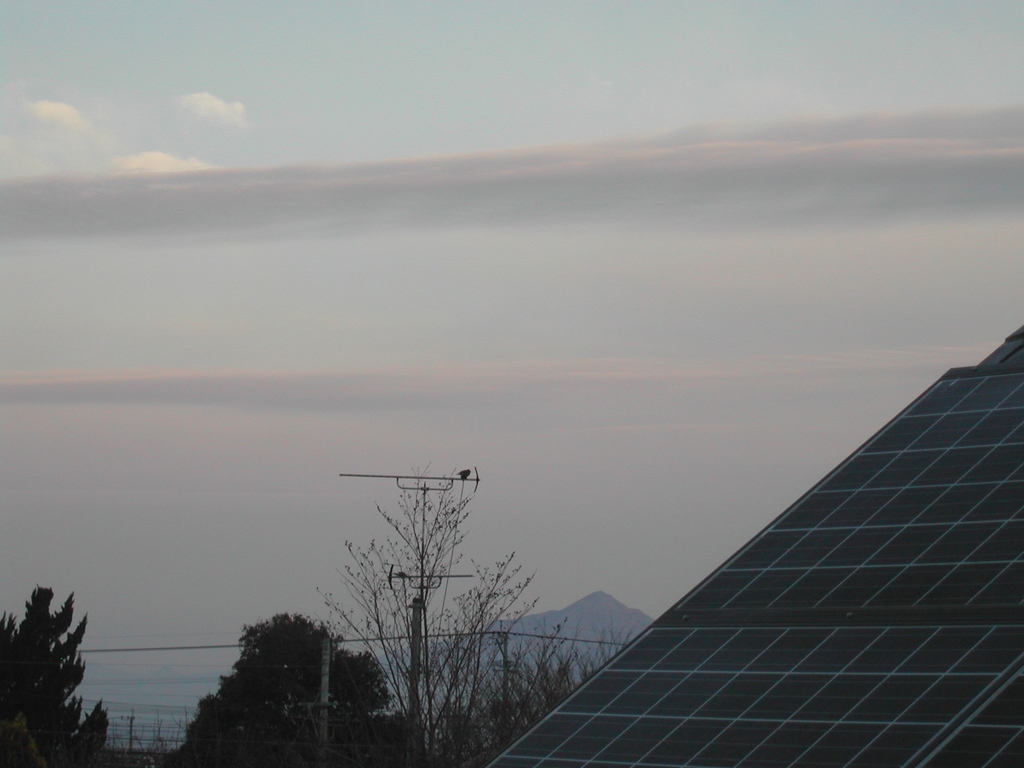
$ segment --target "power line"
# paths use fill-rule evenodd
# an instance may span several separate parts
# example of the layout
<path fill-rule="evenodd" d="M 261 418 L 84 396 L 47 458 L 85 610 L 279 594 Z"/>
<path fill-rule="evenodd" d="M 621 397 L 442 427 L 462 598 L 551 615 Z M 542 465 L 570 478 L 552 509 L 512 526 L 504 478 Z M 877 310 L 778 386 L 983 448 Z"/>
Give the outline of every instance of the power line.
<path fill-rule="evenodd" d="M 156 679 L 148 678 L 140 678 L 136 680 L 84 680 L 78 684 L 79 688 L 102 685 L 102 686 L 121 685 L 206 685 L 210 683 L 220 683 L 220 675 L 213 677 L 204 678 L 200 680 L 191 679 L 179 680 L 172 678 L 160 678 Z"/>
<path fill-rule="evenodd" d="M 236 648 L 240 647 L 240 643 L 237 642 L 229 644 L 193 645 L 183 646 L 162 646 L 140 647 L 111 648 L 89 649 L 81 649 L 80 653 L 105 653 L 128 652 L 166 651 L 179 650 L 200 650 L 215 649 Z"/>
<path fill-rule="evenodd" d="M 222 663 L 205 663 L 201 664 L 189 662 L 166 661 L 156 662 L 142 662 L 110 661 L 106 662 L 91 660 L 88 666 L 88 670 L 95 670 L 99 668 L 144 667 L 155 667 L 159 668 L 166 667 L 177 668 L 181 667 L 188 668 L 224 669 L 225 665 Z M 251 665 L 254 666 L 283 667 L 285 665 Z"/>
<path fill-rule="evenodd" d="M 574 642 L 622 647 L 626 642 L 609 641 L 583 638 L 510 631 L 491 630 L 479 632 L 437 634 L 432 637 L 451 638 L 492 635 L 496 636 L 503 635 L 544 639 L 555 641 Z M 80 653 L 104 653 L 197 650 L 235 648 L 242 647 L 240 642 L 230 644 L 223 644 L 176 646 L 131 647 L 117 648 L 81 649 Z M 362 638 L 340 639 L 334 641 L 341 643 L 369 643 L 389 641 L 410 640 L 410 636 L 385 636 L 376 638 Z"/>
<path fill-rule="evenodd" d="M 235 632 L 225 632 L 208 632 L 200 633 L 196 632 L 184 633 L 133 634 L 115 635 L 91 635 L 93 640 L 117 640 L 133 638 L 149 638 L 172 637 L 192 637 L 235 636 Z"/>

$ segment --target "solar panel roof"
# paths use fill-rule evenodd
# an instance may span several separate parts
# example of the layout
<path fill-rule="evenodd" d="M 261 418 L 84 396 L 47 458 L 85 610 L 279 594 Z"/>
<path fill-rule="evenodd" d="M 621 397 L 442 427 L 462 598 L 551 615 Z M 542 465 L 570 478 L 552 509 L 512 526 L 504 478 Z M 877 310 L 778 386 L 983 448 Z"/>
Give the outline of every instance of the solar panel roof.
<path fill-rule="evenodd" d="M 492 768 L 618 768 L 625 766 L 761 767 L 802 766 L 920 766 L 930 768 L 1022 768 L 1024 762 L 1024 334 L 1023 327 L 978 366 L 951 370 L 697 587 L 492 763 Z"/>

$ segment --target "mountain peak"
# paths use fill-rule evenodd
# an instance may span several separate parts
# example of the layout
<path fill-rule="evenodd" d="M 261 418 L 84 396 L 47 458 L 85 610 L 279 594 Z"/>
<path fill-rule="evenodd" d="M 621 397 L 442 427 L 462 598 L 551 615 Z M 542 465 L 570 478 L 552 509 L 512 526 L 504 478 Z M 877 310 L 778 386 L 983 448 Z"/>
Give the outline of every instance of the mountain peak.
<path fill-rule="evenodd" d="M 589 594 L 566 607 L 564 611 L 577 606 L 620 608 L 626 610 L 631 610 L 608 593 L 600 590 Z"/>
<path fill-rule="evenodd" d="M 517 628 L 521 631 L 543 634 L 553 634 L 557 628 L 557 636 L 596 640 L 608 640 L 625 643 L 648 626 L 654 620 L 638 609 L 630 608 L 603 591 L 595 591 L 563 608 L 524 616 Z"/>

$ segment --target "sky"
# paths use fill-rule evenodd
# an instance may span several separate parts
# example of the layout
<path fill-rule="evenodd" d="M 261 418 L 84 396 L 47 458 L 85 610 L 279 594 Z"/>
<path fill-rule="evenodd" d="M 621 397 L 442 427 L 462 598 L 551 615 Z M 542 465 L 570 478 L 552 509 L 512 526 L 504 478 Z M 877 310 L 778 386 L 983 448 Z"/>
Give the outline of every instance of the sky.
<path fill-rule="evenodd" d="M 339 472 L 395 473 L 480 468 L 464 557 L 490 563 L 514 550 L 542 610 L 561 607 L 599 589 L 656 617 L 950 367 L 975 364 L 1024 322 L 1024 4 L 931 2 L 338 3 L 0 3 L 0 611 L 19 611 L 36 583 L 69 593 L 89 619 L 87 647 L 232 641 L 243 626 L 285 610 L 329 618 L 321 592 L 340 593 L 345 544 L 386 535 L 374 505 L 394 510 L 398 493 L 388 482 L 341 480 Z M 109 674 L 208 674 L 231 662 L 227 655 L 105 657 Z M 132 682 L 90 693 L 142 701 Z"/>

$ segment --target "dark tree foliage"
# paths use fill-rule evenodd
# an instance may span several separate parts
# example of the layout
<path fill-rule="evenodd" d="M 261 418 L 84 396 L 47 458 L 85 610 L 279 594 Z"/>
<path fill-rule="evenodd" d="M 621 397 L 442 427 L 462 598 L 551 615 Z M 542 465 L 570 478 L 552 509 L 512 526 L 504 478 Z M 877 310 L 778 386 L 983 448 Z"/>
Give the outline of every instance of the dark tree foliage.
<path fill-rule="evenodd" d="M 0 721 L 0 765 L 4 768 L 46 768 L 46 764 L 39 755 L 35 742 L 28 730 L 24 715 L 20 715 L 12 721 Z"/>
<path fill-rule="evenodd" d="M 201 699 L 195 716 L 186 729 L 186 740 L 172 762 L 196 768 L 242 766 L 301 766 L 314 764 L 318 756 L 316 710 L 312 707 L 320 688 L 322 639 L 330 634 L 325 626 L 300 615 L 278 614 L 268 621 L 245 627 L 241 640 L 241 654 L 230 675 L 222 677 L 218 691 Z M 372 655 L 337 649 L 332 653 L 329 695 L 329 739 L 328 762 L 333 765 L 392 765 L 401 753 L 402 733 L 398 719 L 389 713 L 390 698 L 383 673 Z"/>
<path fill-rule="evenodd" d="M 24 716 L 28 728 L 43 757 L 52 764 L 66 762 L 85 762 L 104 744 L 108 722 L 107 714 L 100 701 L 86 717 L 82 719 L 82 698 L 72 695 L 84 676 L 85 665 L 78 650 L 86 629 L 85 617 L 72 631 L 74 596 L 70 595 L 60 609 L 51 614 L 50 607 L 54 595 L 53 590 L 37 586 L 26 605 L 24 618 L 18 625 L 13 614 L 0 615 L 0 720 L 15 721 L 19 714 Z"/>

